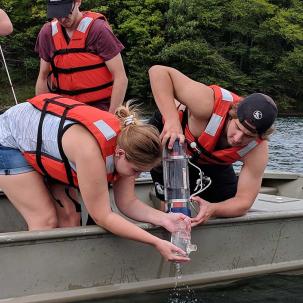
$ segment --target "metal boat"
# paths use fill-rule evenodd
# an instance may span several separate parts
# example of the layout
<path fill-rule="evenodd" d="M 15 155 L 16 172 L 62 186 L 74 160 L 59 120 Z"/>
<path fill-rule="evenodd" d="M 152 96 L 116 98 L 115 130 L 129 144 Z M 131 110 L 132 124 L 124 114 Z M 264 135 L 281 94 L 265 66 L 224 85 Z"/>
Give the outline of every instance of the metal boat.
<path fill-rule="evenodd" d="M 170 288 L 176 285 L 174 264 L 165 262 L 154 248 L 140 243 L 120 238 L 96 226 L 58 229 L 47 231 L 28 232 L 24 221 L 6 197 L 2 194 L 0 201 L 0 302 L 32 302 L 89 302 L 98 299 L 132 293 Z M 192 230 L 192 242 L 198 245 L 198 252 L 192 253 L 190 262 L 182 266 L 182 278 L 178 280 L 178 284 L 195 285 L 205 285 L 231 281 L 245 277 L 267 273 L 296 271 L 303 269 L 303 175 L 292 173 L 266 172 L 263 179 L 261 191 L 249 212 L 243 217 L 226 219 L 216 218 Z M 140 198 L 156 207 L 158 202 L 154 194 L 150 177 L 144 177 L 137 180 L 136 191 Z M 142 223 L 137 223 L 143 228 L 160 237 L 169 239 L 169 234 L 161 228 Z"/>

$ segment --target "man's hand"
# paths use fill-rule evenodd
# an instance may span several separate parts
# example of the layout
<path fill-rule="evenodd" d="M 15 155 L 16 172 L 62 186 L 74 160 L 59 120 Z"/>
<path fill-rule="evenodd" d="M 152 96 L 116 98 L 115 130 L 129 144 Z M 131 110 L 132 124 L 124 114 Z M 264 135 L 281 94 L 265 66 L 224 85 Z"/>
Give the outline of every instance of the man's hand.
<path fill-rule="evenodd" d="M 173 148 L 173 145 L 176 139 L 179 139 L 180 143 L 184 143 L 185 139 L 181 125 L 179 120 L 174 120 L 172 121 L 166 121 L 163 128 L 162 132 L 160 136 L 161 142 L 162 140 L 162 144 L 164 147 L 168 141 L 168 148 L 171 149 Z"/>
<path fill-rule="evenodd" d="M 199 197 L 193 197 L 192 200 L 196 201 L 199 205 L 199 212 L 196 217 L 192 218 L 191 217 L 192 227 L 193 227 L 206 222 L 212 217 L 215 211 L 216 204 L 211 203 L 206 201 Z"/>

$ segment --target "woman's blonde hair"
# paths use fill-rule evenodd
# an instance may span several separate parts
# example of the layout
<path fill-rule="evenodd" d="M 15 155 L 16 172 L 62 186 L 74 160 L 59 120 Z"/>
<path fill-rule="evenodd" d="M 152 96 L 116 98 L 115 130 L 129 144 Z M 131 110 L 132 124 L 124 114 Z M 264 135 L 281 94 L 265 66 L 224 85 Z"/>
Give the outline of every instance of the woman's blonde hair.
<path fill-rule="evenodd" d="M 263 133 L 259 135 L 260 139 L 264 140 L 268 140 L 270 135 L 275 131 L 275 127 L 273 125 Z M 237 103 L 232 105 L 230 110 L 229 111 L 229 115 L 231 119 L 238 119 L 237 113 L 238 105 L 240 103 Z"/>
<path fill-rule="evenodd" d="M 136 167 L 144 169 L 148 166 L 156 166 L 161 161 L 162 153 L 162 148 L 159 131 L 154 126 L 146 124 L 140 121 L 137 114 L 139 107 L 133 104 L 132 99 L 123 106 L 121 106 L 116 110 L 115 114 L 119 119 L 121 123 L 121 131 L 118 137 L 117 142 L 118 146 L 125 151 L 127 160 L 136 165 Z"/>

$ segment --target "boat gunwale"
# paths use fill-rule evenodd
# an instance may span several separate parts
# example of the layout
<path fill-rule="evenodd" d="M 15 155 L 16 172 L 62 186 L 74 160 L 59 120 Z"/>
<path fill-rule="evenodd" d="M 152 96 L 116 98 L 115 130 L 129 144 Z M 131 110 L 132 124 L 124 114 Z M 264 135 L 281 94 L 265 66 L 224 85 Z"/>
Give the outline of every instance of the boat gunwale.
<path fill-rule="evenodd" d="M 38 241 L 57 240 L 61 239 L 74 238 L 91 237 L 116 236 L 100 227 L 98 226 L 95 225 L 91 226 L 75 227 L 63 228 L 59 228 L 51 230 L 37 231 L 24 231 L 0 233 L 0 245 L 6 244 L 14 244 L 19 242 Z M 205 223 L 194 228 L 195 229 L 206 227 L 214 227 L 218 225 L 222 225 L 241 224 L 241 223 L 248 224 L 259 221 L 260 224 L 265 223 L 268 221 L 275 221 L 283 219 L 286 221 L 296 219 L 303 219 L 303 211 L 295 211 L 258 212 L 251 212 L 242 217 L 232 218 L 220 218 L 212 219 Z M 160 227 L 147 223 L 138 223 L 137 225 L 142 228 L 149 231 L 153 231 L 168 232 Z"/>

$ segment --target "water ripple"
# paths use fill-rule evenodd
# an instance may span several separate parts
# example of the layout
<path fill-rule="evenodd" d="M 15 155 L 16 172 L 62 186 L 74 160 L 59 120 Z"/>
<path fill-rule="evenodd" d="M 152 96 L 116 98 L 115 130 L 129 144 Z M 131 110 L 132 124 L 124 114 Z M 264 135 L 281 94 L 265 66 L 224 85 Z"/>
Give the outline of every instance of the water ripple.
<path fill-rule="evenodd" d="M 269 161 L 267 169 L 274 170 L 297 172 L 303 173 L 303 118 L 290 117 L 292 118 L 278 118 L 276 125 L 276 132 L 272 136 L 269 142 L 270 149 L 269 156 Z"/>

